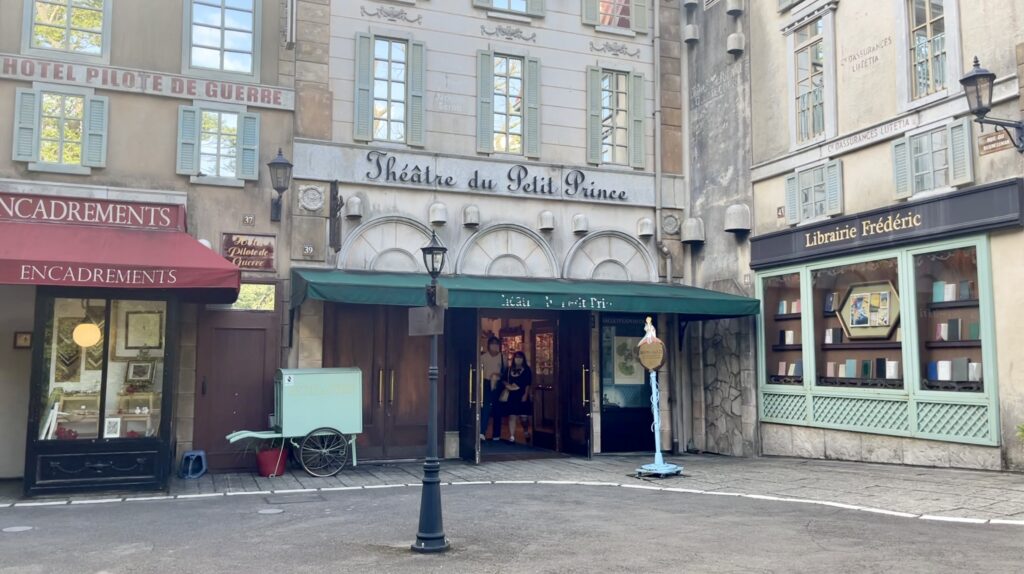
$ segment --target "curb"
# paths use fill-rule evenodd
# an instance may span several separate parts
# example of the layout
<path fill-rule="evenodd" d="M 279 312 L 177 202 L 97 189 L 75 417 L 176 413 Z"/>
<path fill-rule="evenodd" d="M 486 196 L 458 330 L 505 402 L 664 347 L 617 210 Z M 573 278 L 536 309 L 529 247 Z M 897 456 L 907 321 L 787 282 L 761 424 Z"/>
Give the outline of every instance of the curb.
<path fill-rule="evenodd" d="M 440 486 L 517 485 L 541 485 L 582 486 L 602 488 L 615 487 L 637 490 L 656 491 L 697 495 L 735 497 L 786 503 L 809 504 L 904 518 L 968 524 L 980 524 L 1024 526 L 1024 519 L 994 519 L 918 514 L 830 501 L 790 498 L 767 495 L 717 491 L 707 491 L 695 489 L 609 482 L 546 480 L 486 480 L 482 481 L 463 481 L 441 482 Z M 306 493 L 320 493 L 359 490 L 373 490 L 409 487 L 416 488 L 421 487 L 421 483 L 399 483 L 391 484 L 339 487 L 330 487 L 228 492 L 167 495 L 92 499 L 86 498 L 55 501 L 32 501 L 9 503 L 0 503 L 0 509 L 7 508 L 70 506 L 100 504 L 189 500 L 254 495 L 272 495 Z"/>

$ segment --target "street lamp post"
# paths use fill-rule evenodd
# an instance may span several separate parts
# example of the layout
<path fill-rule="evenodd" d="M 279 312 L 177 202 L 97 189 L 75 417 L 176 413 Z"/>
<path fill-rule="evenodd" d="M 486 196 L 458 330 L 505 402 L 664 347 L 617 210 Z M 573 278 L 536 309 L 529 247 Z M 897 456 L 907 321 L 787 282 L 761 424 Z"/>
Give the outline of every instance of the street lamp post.
<path fill-rule="evenodd" d="M 289 188 L 291 184 L 292 172 L 293 164 L 286 159 L 283 155 L 283 150 L 279 148 L 277 156 L 267 164 L 271 178 L 271 184 L 277 195 L 272 198 L 270 218 L 271 222 L 279 222 L 281 218 L 282 204 L 282 196 Z"/>
<path fill-rule="evenodd" d="M 973 69 L 960 79 L 960 83 L 964 88 L 970 112 L 976 116 L 976 123 L 991 125 L 1003 128 L 1012 143 L 1019 153 L 1024 153 L 1024 122 L 986 117 L 991 110 L 996 74 L 980 67 L 980 62 L 976 56 L 973 63 Z"/>
<path fill-rule="evenodd" d="M 423 553 L 434 553 L 447 551 L 450 546 L 444 532 L 443 523 L 439 474 L 440 466 L 437 449 L 438 441 L 437 423 L 438 415 L 438 334 L 431 334 L 430 361 L 428 371 L 429 387 L 429 410 L 427 456 L 424 462 L 418 532 L 412 550 Z M 430 244 L 422 248 L 424 264 L 432 280 L 427 287 L 427 304 L 436 312 L 444 313 L 439 303 L 437 279 L 444 267 L 447 249 L 438 240 L 436 233 L 432 233 Z"/>

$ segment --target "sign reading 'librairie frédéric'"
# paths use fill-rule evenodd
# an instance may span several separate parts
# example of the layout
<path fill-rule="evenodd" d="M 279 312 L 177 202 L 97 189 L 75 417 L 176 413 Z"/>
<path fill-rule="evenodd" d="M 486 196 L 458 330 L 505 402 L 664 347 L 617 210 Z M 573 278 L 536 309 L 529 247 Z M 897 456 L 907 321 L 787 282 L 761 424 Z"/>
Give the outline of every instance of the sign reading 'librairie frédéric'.
<path fill-rule="evenodd" d="M 649 206 L 654 204 L 654 177 L 648 173 L 614 169 L 597 169 L 523 162 L 496 161 L 486 158 L 479 159 L 385 149 L 367 149 L 363 147 L 327 146 L 300 142 L 295 145 L 295 178 L 337 180 L 343 183 L 444 191 L 452 191 L 527 198 L 580 201 L 613 205 Z"/>
<path fill-rule="evenodd" d="M 758 269 L 904 244 L 1011 227 L 1024 227 L 1024 185 L 1020 179 L 978 186 L 960 191 L 863 213 L 831 219 L 818 223 L 751 238 L 751 268 Z"/>

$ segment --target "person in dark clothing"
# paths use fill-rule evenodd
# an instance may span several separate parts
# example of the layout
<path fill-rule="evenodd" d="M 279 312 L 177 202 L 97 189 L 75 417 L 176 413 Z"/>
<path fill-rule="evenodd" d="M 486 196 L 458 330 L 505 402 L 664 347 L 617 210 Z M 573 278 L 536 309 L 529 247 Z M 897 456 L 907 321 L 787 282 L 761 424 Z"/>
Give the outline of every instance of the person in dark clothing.
<path fill-rule="evenodd" d="M 518 417 L 527 441 L 530 436 L 530 421 L 533 414 L 532 391 L 532 372 L 528 364 L 524 353 L 519 351 L 514 354 L 512 363 L 509 367 L 504 382 L 504 387 L 508 392 L 506 400 L 500 402 L 502 415 L 508 416 L 509 436 L 509 441 L 515 443 L 516 416 Z"/>
<path fill-rule="evenodd" d="M 502 415 L 498 404 L 498 397 L 500 393 L 501 383 L 505 377 L 505 370 L 504 357 L 501 351 L 501 341 L 493 336 L 488 339 L 487 349 L 480 357 L 479 364 L 482 392 L 480 431 L 480 440 L 487 440 L 485 435 L 489 419 L 492 423 L 492 441 L 500 440 L 501 434 L 501 419 Z"/>

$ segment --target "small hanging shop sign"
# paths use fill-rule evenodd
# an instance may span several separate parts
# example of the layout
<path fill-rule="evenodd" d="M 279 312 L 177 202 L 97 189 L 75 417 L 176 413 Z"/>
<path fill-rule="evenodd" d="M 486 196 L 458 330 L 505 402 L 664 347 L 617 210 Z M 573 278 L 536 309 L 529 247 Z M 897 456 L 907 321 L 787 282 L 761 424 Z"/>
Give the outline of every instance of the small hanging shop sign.
<path fill-rule="evenodd" d="M 275 265 L 276 237 L 271 235 L 236 234 L 223 233 L 222 250 L 223 256 L 243 271 L 272 272 L 276 270 Z"/>

